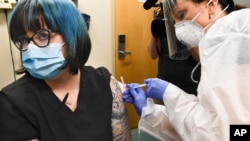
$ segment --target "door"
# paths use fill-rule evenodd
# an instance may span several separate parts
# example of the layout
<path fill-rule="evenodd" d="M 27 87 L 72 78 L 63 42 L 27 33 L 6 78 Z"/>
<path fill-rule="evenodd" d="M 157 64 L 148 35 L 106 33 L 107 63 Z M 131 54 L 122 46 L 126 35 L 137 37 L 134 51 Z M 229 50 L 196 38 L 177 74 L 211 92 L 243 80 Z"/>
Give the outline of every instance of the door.
<path fill-rule="evenodd" d="M 149 40 L 151 34 L 150 25 L 151 27 L 151 22 L 153 18 L 153 7 L 149 10 L 143 9 L 143 4 L 137 0 L 115 0 L 115 44 L 116 45 L 115 50 L 115 75 L 118 80 L 122 76 L 123 76 L 125 83 L 143 83 L 144 78 L 156 77 L 157 71 L 157 60 L 152 60 L 149 56 L 147 49 L 147 44 Z M 139 118 L 136 113 L 132 104 L 127 104 L 128 114 L 129 114 L 130 126 L 132 128 L 137 128 Z M 120 59 L 118 51 L 119 46 L 125 49 L 126 55 L 120 53 L 121 57 Z M 120 36 L 120 41 L 118 40 Z"/>

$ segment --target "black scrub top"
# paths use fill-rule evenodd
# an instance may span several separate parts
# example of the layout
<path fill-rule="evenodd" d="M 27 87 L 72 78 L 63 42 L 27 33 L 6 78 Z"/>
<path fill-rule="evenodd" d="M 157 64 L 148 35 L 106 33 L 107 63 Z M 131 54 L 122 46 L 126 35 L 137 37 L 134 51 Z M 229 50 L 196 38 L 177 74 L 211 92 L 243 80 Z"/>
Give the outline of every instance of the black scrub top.
<path fill-rule="evenodd" d="M 79 92 L 77 109 L 73 112 L 63 103 L 57 98 L 43 80 L 36 79 L 27 74 L 26 75 L 10 85 L 4 88 L 0 93 L 0 141 L 25 141 L 36 138 L 40 139 L 40 141 L 112 141 L 112 135 L 111 118 L 112 110 L 112 93 L 110 87 L 110 73 L 104 68 L 95 69 L 91 67 L 83 67 L 81 71 L 80 92 Z"/>
<path fill-rule="evenodd" d="M 158 73 L 157 77 L 172 83 L 174 84 L 186 92 L 190 94 L 192 94 L 197 95 L 197 91 L 198 83 L 193 82 L 191 78 L 191 73 L 192 71 L 198 63 L 196 60 L 195 61 L 191 55 L 186 59 L 184 60 L 174 60 L 169 58 L 168 53 L 167 40 L 166 38 L 162 38 L 160 39 L 161 45 L 158 62 Z M 194 72 L 194 74 L 193 78 L 197 81 L 201 80 L 200 79 L 201 71 L 200 65 Z"/>

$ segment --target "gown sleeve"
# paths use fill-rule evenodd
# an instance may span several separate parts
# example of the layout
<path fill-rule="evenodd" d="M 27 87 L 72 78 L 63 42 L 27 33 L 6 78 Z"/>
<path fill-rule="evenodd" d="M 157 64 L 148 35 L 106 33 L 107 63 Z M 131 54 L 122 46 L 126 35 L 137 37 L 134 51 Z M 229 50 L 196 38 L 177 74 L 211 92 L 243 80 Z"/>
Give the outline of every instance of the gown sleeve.
<path fill-rule="evenodd" d="M 188 94 L 173 84 L 169 83 L 169 84 L 163 95 L 164 105 L 157 105 L 153 103 L 153 100 L 147 99 L 147 106 L 143 108 L 143 110 L 139 125 L 142 130 L 161 140 L 174 141 L 188 140 L 192 141 L 197 140 L 210 140 L 211 136 L 211 132 L 209 127 L 203 125 L 208 125 L 211 120 L 206 110 L 199 106 L 196 96 Z M 202 139 L 200 138 L 202 134 Z M 199 136 L 195 135 L 199 134 Z"/>

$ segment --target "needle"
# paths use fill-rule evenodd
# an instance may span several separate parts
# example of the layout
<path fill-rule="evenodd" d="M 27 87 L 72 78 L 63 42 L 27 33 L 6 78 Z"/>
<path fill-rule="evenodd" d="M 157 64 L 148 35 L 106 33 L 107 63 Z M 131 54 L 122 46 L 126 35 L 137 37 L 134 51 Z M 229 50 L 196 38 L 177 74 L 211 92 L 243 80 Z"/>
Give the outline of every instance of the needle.
<path fill-rule="evenodd" d="M 134 87 L 135 89 L 138 88 L 148 86 L 145 84 L 139 84 Z"/>
<path fill-rule="evenodd" d="M 147 85 L 145 84 L 139 84 L 134 87 L 136 90 L 136 88 L 145 87 Z M 123 77 L 122 75 L 120 78 L 121 79 L 121 83 L 124 84 L 125 84 Z"/>

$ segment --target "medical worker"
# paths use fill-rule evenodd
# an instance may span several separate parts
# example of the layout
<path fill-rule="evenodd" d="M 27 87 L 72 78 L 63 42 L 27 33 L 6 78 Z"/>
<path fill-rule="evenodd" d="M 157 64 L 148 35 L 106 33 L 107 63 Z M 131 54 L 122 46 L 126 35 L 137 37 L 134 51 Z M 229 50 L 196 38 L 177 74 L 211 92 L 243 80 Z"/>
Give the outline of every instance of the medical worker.
<path fill-rule="evenodd" d="M 171 7 L 172 14 L 175 21 L 175 28 L 177 38 L 188 44 L 198 44 L 200 53 L 201 69 L 201 77 L 198 89 L 198 96 L 189 95 L 179 88 L 172 84 L 157 78 L 149 79 L 144 79 L 147 86 L 146 92 L 140 88 L 134 89 L 135 84 L 128 84 L 128 91 L 125 91 L 123 97 L 126 102 L 133 103 L 138 113 L 141 117 L 139 128 L 157 137 L 162 140 L 207 141 L 229 141 L 230 133 L 230 125 L 238 124 L 243 125 L 250 124 L 250 59 L 250 9 L 243 9 L 232 12 L 234 8 L 234 4 L 233 0 L 166 0 L 162 2 Z M 164 106 L 155 105 L 150 98 L 152 98 L 164 101 Z"/>

